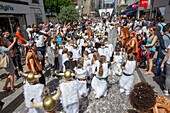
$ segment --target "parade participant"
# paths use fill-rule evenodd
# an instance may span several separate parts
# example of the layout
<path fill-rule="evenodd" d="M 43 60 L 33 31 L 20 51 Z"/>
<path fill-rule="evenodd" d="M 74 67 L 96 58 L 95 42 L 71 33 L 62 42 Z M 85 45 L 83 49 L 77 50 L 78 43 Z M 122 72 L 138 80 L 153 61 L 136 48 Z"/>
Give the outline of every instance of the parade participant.
<path fill-rule="evenodd" d="M 107 83 L 106 78 L 108 75 L 109 74 L 108 63 L 106 63 L 106 57 L 104 56 L 100 56 L 99 61 L 100 63 L 101 64 L 97 66 L 97 71 L 95 72 L 95 76 L 93 77 L 92 82 L 91 84 L 93 89 L 94 89 L 95 97 L 97 99 L 101 98 L 101 96 L 106 96 L 107 94 Z"/>
<path fill-rule="evenodd" d="M 81 57 L 80 51 L 77 44 L 75 43 L 74 42 L 72 51 L 73 55 L 73 59 L 75 60 L 79 60 L 77 59 Z"/>
<path fill-rule="evenodd" d="M 135 83 L 134 87 L 129 96 L 130 102 L 133 108 L 134 107 L 136 109 L 136 113 L 170 113 L 170 100 L 167 98 L 163 96 L 157 96 L 156 93 L 153 88 L 155 88 L 151 86 L 147 83 L 141 82 L 136 84 Z"/>
<path fill-rule="evenodd" d="M 31 107 L 30 102 L 32 98 L 34 98 L 34 102 L 38 103 L 42 101 L 43 97 L 42 99 L 44 89 L 44 85 L 39 83 L 39 78 L 41 77 L 40 73 L 39 75 L 35 75 L 32 73 L 31 72 L 25 73 L 22 72 L 21 74 L 25 76 L 27 81 L 26 82 L 23 87 L 24 91 L 25 105 L 28 109 L 28 113 L 44 113 L 44 110 L 42 109 L 38 109 Z"/>
<path fill-rule="evenodd" d="M 63 47 L 63 45 L 59 45 L 58 48 L 58 56 L 59 68 L 59 72 L 62 72 L 63 70 L 62 61 L 63 63 L 62 59 Z"/>
<path fill-rule="evenodd" d="M 112 73 L 114 74 L 112 75 L 121 75 L 122 73 L 121 65 L 123 64 L 123 57 L 121 53 L 121 48 L 118 47 L 120 46 L 116 46 L 113 56 L 113 60 L 114 64 L 112 65 L 113 69 Z"/>
<path fill-rule="evenodd" d="M 72 79 L 74 78 L 73 77 L 74 75 L 71 70 L 66 70 L 64 74 L 64 77 L 66 81 L 61 83 L 60 86 L 59 84 L 62 93 L 61 96 L 61 102 L 63 106 L 65 112 L 68 113 L 78 113 L 79 111 L 79 89 L 78 91 L 79 87 L 77 86 L 79 86 L 77 81 Z M 61 75 L 63 74 L 62 72 Z"/>
<path fill-rule="evenodd" d="M 109 50 L 105 45 L 106 44 L 102 43 L 100 48 L 98 50 L 99 55 L 101 56 L 102 55 L 106 57 L 106 60 L 107 62 L 110 61 L 110 54 L 112 54 Z"/>
<path fill-rule="evenodd" d="M 100 64 L 99 60 L 99 56 L 100 56 L 98 52 L 94 52 L 96 53 L 93 53 L 93 56 L 91 64 L 92 66 L 91 65 L 92 69 L 92 74 L 94 75 L 97 70 L 96 71 L 97 68 Z"/>
<path fill-rule="evenodd" d="M 38 109 L 43 107 L 43 109 L 44 109 L 46 113 L 56 113 L 56 110 L 55 110 L 57 106 L 57 100 L 59 100 L 59 98 L 61 95 L 61 91 L 58 87 L 57 92 L 54 96 L 46 96 L 43 100 L 43 101 L 38 103 L 34 103 L 34 98 L 31 100 L 30 105 L 31 107 L 38 108 Z"/>
<path fill-rule="evenodd" d="M 51 41 L 51 43 L 50 41 L 47 47 L 48 61 L 50 65 L 51 75 L 54 75 L 55 67 L 56 63 L 55 65 L 56 55 L 56 41 L 54 37 Z"/>
<path fill-rule="evenodd" d="M 30 47 L 27 53 L 26 58 L 26 68 L 27 70 L 32 72 L 35 73 L 40 73 L 42 75 L 40 79 L 39 78 L 40 83 L 44 84 L 45 86 L 45 78 L 43 74 L 42 73 L 42 68 L 40 64 L 40 62 L 36 53 L 35 54 L 36 47 L 36 43 L 33 43 Z"/>
<path fill-rule="evenodd" d="M 87 70 L 83 68 L 84 60 L 83 58 L 79 58 L 78 60 L 78 64 L 76 68 L 74 70 L 76 74 L 76 76 L 75 76 L 78 82 L 79 88 L 79 97 L 83 97 L 81 96 L 86 97 L 88 95 L 87 88 L 87 80 L 86 82 L 87 74 Z"/>
<path fill-rule="evenodd" d="M 134 72 L 136 68 L 136 61 L 135 61 L 133 53 L 129 54 L 128 55 L 127 60 L 125 66 L 122 66 L 123 72 L 122 76 L 121 76 L 119 81 L 120 89 L 120 93 L 124 93 L 124 91 L 126 95 L 129 95 L 130 92 L 133 84 L 134 78 Z"/>
<path fill-rule="evenodd" d="M 109 49 L 110 57 L 111 58 L 115 48 L 113 48 L 113 45 L 109 43 L 109 40 L 108 42 L 106 38 L 105 46 Z"/>
<path fill-rule="evenodd" d="M 73 71 L 74 69 L 77 65 L 77 61 L 73 59 L 72 55 L 73 57 L 73 54 L 70 50 L 68 53 L 67 51 L 67 56 L 68 60 L 64 62 L 65 68 L 66 70 L 69 69 Z"/>
<path fill-rule="evenodd" d="M 65 64 L 64 66 L 65 61 L 69 60 L 68 59 L 67 56 L 68 49 L 66 48 L 64 48 L 62 54 L 62 63 L 63 73 L 65 70 Z"/>
<path fill-rule="evenodd" d="M 129 40 L 129 32 L 127 28 L 121 28 L 120 34 L 118 38 L 118 40 L 122 42 L 122 46 L 125 48 L 126 48 L 126 44 Z"/>
<path fill-rule="evenodd" d="M 126 51 L 129 55 L 129 53 L 133 53 L 135 57 L 136 62 L 137 61 L 138 49 L 138 45 L 136 37 L 136 35 L 135 31 L 131 31 L 130 34 L 130 39 L 126 44 L 126 48 L 127 50 Z"/>

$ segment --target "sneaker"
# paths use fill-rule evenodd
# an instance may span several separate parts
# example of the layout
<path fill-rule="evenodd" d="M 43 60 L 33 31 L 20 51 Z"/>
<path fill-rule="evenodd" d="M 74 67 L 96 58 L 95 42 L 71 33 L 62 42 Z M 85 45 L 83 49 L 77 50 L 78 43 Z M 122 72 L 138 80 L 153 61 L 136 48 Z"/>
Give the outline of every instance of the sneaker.
<path fill-rule="evenodd" d="M 130 95 L 130 92 L 125 92 L 126 97 L 127 96 Z"/>
<path fill-rule="evenodd" d="M 125 92 L 125 90 L 121 88 L 120 89 L 120 94 Z"/>
<path fill-rule="evenodd" d="M 168 90 L 165 90 L 163 91 L 165 96 L 169 96 L 169 94 Z"/>

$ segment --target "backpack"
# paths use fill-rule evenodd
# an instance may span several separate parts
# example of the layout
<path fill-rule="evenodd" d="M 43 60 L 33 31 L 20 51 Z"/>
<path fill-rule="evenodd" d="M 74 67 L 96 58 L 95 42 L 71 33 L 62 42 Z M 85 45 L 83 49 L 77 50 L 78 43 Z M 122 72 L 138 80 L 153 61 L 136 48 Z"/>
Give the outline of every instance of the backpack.
<path fill-rule="evenodd" d="M 3 68 L 8 68 L 9 66 L 10 61 L 9 60 L 9 56 L 6 54 L 2 55 L 1 53 L 0 56 L 0 69 Z"/>
<path fill-rule="evenodd" d="M 165 41 L 164 43 L 163 36 L 165 35 L 162 35 L 158 38 L 161 49 L 163 50 L 167 49 L 165 46 Z M 167 36 L 169 39 L 170 42 L 170 35 L 169 37 L 166 33 L 165 36 Z"/>

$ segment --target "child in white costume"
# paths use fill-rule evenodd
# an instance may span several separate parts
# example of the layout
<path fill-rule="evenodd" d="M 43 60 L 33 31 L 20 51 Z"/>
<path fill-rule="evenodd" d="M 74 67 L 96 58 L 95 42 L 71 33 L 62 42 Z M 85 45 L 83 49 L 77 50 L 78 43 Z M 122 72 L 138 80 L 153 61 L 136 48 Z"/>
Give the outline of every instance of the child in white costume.
<path fill-rule="evenodd" d="M 136 61 L 134 60 L 134 56 L 131 52 L 131 54 L 128 54 L 127 61 L 124 68 L 123 73 L 119 81 L 120 89 L 120 93 L 121 93 L 125 92 L 126 95 L 129 95 L 130 92 L 133 84 L 134 79 L 134 75 L 133 74 L 135 70 L 136 66 Z"/>
<path fill-rule="evenodd" d="M 79 97 L 83 96 L 87 96 L 88 94 L 87 87 L 87 83 L 86 79 L 87 75 L 87 70 L 83 68 L 84 59 L 83 58 L 79 58 L 78 61 L 78 65 L 74 70 L 76 74 L 76 76 L 75 76 L 79 84 Z"/>
<path fill-rule="evenodd" d="M 103 55 L 106 57 L 106 61 L 110 61 L 110 52 L 108 48 L 103 44 L 105 43 L 101 44 L 101 48 L 98 49 L 98 52 L 100 56 Z"/>
<path fill-rule="evenodd" d="M 72 48 L 73 58 L 75 60 L 79 60 L 77 59 L 81 57 L 80 50 L 81 49 L 79 49 L 77 44 L 73 44 L 73 50 Z"/>
<path fill-rule="evenodd" d="M 113 70 L 112 68 L 113 74 L 114 75 L 121 75 L 122 73 L 121 64 L 122 66 L 123 60 L 123 56 L 121 55 L 120 48 L 116 47 L 115 50 L 114 54 L 113 55 L 113 61 L 115 62 L 112 66 Z"/>
<path fill-rule="evenodd" d="M 78 87 L 78 83 L 77 81 L 72 79 L 72 77 L 71 72 L 67 71 L 66 71 L 64 75 L 64 76 L 66 80 L 66 82 L 64 82 L 59 85 L 62 93 L 61 96 L 61 102 L 63 106 L 65 112 L 68 113 L 78 113 L 79 111 L 79 96 Z"/>
<path fill-rule="evenodd" d="M 38 83 L 37 84 L 35 78 L 33 78 L 35 81 L 32 81 L 32 83 L 26 81 L 26 85 L 25 83 L 23 87 L 24 91 L 25 105 L 28 109 L 28 113 L 44 113 L 44 110 L 42 109 L 37 109 L 30 106 L 30 102 L 34 97 L 34 102 L 38 103 L 42 101 L 43 100 L 43 96 L 44 86 L 45 85 Z M 33 73 L 28 73 L 31 74 Z M 24 75 L 23 73 L 22 75 Z"/>
<path fill-rule="evenodd" d="M 104 56 L 100 56 L 99 60 L 100 64 L 97 68 L 96 76 L 93 77 L 92 82 L 92 88 L 94 89 L 94 93 L 96 94 L 95 98 L 100 98 L 102 96 L 106 96 L 107 94 L 107 83 L 106 78 L 109 74 L 108 63 L 106 63 L 106 57 Z"/>
<path fill-rule="evenodd" d="M 63 73 L 65 71 L 65 67 L 64 62 L 68 60 L 67 55 L 68 49 L 66 48 L 64 48 L 62 54 L 62 65 Z"/>

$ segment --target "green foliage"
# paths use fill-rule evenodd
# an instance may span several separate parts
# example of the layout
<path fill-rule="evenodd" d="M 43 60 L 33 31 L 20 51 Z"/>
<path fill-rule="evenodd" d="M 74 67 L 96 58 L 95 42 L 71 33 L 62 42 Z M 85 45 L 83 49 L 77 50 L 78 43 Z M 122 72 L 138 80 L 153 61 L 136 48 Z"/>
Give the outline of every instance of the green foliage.
<path fill-rule="evenodd" d="M 66 22 L 73 21 L 77 21 L 78 19 L 78 12 L 75 8 L 75 7 L 71 5 L 69 6 L 65 6 L 60 9 L 60 14 L 59 12 L 58 19 L 59 19 Z"/>
<path fill-rule="evenodd" d="M 53 12 L 56 12 L 57 2 L 57 0 L 45 0 L 44 4 L 46 9 L 50 9 L 52 13 Z M 58 0 L 58 9 L 61 9 L 61 7 L 65 6 L 69 6 L 72 5 L 71 0 Z M 58 10 L 58 11 L 59 11 L 60 10 Z"/>

